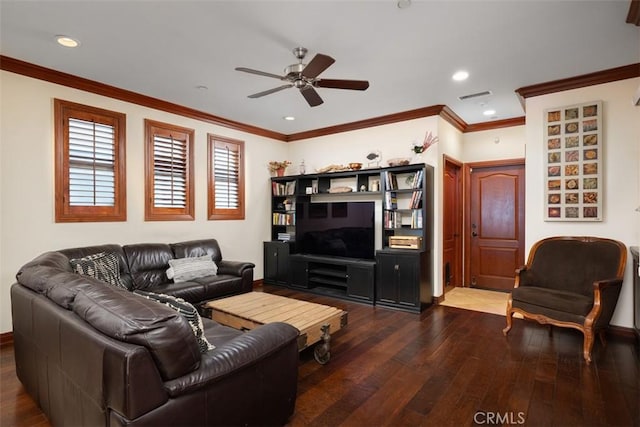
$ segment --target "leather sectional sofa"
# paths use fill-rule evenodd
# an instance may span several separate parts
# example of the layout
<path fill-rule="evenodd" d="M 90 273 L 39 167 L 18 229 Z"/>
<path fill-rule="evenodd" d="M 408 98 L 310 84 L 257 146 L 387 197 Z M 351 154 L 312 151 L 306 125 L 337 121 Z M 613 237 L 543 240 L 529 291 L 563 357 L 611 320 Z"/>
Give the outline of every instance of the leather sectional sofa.
<path fill-rule="evenodd" d="M 69 260 L 104 251 L 116 254 L 122 281 L 127 287 L 177 296 L 195 304 L 222 296 L 250 291 L 252 286 L 253 264 L 223 260 L 217 242 L 212 239 L 171 244 L 104 245 L 47 252 L 22 267 L 11 290 L 14 344 L 17 376 L 54 426 L 130 426 L 280 425 L 285 424 L 295 408 L 298 361 L 297 330 L 286 323 L 271 323 L 247 332 L 238 331 L 202 317 L 203 336 L 216 348 L 201 353 L 190 323 L 175 310 L 125 289 L 73 271 Z M 170 259 L 210 255 L 218 267 L 218 275 L 175 283 L 165 277 Z"/>

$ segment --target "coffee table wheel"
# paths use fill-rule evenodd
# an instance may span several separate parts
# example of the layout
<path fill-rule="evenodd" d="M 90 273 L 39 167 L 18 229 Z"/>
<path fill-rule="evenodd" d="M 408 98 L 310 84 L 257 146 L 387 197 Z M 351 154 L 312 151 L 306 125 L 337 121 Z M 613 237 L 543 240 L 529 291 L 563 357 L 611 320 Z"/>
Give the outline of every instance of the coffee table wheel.
<path fill-rule="evenodd" d="M 317 345 L 314 349 L 314 357 L 317 362 L 322 365 L 323 365 L 329 362 L 330 358 L 330 351 L 325 347 L 324 343 L 322 343 Z"/>
<path fill-rule="evenodd" d="M 318 363 L 323 365 L 327 363 L 330 359 L 330 324 L 325 324 L 321 326 L 321 333 L 322 331 L 321 339 L 322 341 L 315 346 L 314 351 L 314 358 Z"/>

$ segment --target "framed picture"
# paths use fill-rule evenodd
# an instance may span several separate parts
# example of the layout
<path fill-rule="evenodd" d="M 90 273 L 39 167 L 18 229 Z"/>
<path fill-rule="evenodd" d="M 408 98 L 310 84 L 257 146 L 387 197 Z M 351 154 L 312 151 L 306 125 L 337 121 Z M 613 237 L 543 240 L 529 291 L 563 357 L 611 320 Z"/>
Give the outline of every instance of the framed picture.
<path fill-rule="evenodd" d="M 602 169 L 603 146 L 602 131 L 602 101 L 595 101 L 587 103 L 556 108 L 545 110 L 544 129 L 545 158 L 543 175 L 545 192 L 544 217 L 546 221 L 602 221 L 603 192 Z"/>

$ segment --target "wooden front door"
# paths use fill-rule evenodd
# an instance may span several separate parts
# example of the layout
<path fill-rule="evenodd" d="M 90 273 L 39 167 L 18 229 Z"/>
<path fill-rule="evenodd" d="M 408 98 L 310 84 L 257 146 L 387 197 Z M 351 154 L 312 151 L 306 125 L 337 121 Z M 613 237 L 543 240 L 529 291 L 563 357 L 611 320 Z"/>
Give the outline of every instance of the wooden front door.
<path fill-rule="evenodd" d="M 469 184 L 468 201 L 469 213 L 467 221 L 467 256 L 466 283 L 473 287 L 501 290 L 512 290 L 514 283 L 515 269 L 524 264 L 525 169 L 524 160 L 518 160 L 487 162 L 465 165 Z"/>
<path fill-rule="evenodd" d="M 463 286 L 462 275 L 462 183 L 461 164 L 458 162 L 445 156 L 444 161 L 443 202 L 443 259 L 442 270 L 444 286 Z"/>

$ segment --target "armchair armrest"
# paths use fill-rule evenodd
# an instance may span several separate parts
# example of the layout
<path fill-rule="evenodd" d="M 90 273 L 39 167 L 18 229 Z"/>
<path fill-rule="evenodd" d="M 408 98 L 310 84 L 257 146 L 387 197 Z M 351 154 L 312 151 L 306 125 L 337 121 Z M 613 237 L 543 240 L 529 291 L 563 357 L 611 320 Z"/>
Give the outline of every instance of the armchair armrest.
<path fill-rule="evenodd" d="M 528 267 L 527 265 L 523 265 L 515 270 L 515 278 L 514 289 L 519 287 L 521 283 L 521 277 L 527 275 L 528 271 Z"/>
<path fill-rule="evenodd" d="M 297 378 L 297 363 L 298 353 L 297 344 L 298 330 L 292 326 L 285 323 L 276 322 L 263 325 L 245 333 L 219 347 L 204 354 L 199 368 L 179 378 L 165 382 L 165 388 L 170 396 L 174 397 L 212 386 L 217 382 L 221 381 L 231 375 L 236 375 L 245 370 L 249 370 L 249 375 L 255 375 L 252 366 L 261 364 L 268 364 L 270 357 L 279 353 L 289 353 L 290 362 L 289 367 Z M 287 366 L 274 366 L 266 368 L 282 372 L 286 371 Z"/>
<path fill-rule="evenodd" d="M 598 329 L 608 326 L 609 323 L 615 309 L 617 300 L 619 296 L 623 279 L 621 278 L 608 279 L 595 281 L 593 283 L 594 300 L 593 307 L 585 319 L 585 326 L 589 326 Z"/>
<path fill-rule="evenodd" d="M 218 264 L 218 274 L 227 274 L 239 276 L 242 276 L 245 270 L 254 268 L 255 264 L 248 262 L 237 261 L 221 260 Z"/>

